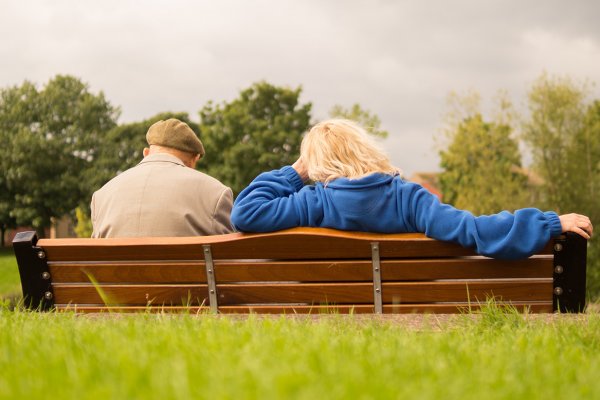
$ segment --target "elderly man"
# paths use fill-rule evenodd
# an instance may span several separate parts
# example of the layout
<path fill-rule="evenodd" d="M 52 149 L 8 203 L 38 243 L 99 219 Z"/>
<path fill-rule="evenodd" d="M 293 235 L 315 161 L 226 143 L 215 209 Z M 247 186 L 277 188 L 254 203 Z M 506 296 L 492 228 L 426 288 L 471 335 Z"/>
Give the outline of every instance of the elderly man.
<path fill-rule="evenodd" d="M 149 147 L 143 150 L 144 158 L 138 165 L 118 175 L 93 194 L 91 205 L 91 212 L 93 227 L 93 238 L 121 237 L 178 236 L 214 235 L 233 232 L 230 217 L 232 206 L 232 191 L 217 180 L 194 169 L 197 162 L 205 153 L 202 143 L 187 124 L 176 119 L 169 119 L 165 121 L 158 121 L 149 128 L 146 137 Z"/>

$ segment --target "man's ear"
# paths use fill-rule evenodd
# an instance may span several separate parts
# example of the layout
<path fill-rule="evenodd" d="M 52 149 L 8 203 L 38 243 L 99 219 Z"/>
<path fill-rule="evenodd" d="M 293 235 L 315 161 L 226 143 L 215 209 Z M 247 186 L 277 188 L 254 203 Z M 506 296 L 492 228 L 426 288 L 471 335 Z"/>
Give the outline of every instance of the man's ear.
<path fill-rule="evenodd" d="M 190 160 L 191 162 L 190 168 L 195 169 L 195 167 L 197 163 L 201 158 L 200 154 L 197 154 Z"/>
<path fill-rule="evenodd" d="M 146 157 L 149 155 L 150 149 L 148 148 L 144 148 L 143 151 L 143 156 Z"/>

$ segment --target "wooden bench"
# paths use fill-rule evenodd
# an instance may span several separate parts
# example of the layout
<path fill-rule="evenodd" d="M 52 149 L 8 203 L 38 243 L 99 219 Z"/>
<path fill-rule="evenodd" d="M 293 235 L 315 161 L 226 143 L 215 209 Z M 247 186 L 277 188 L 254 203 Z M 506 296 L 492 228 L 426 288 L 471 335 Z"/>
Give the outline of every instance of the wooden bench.
<path fill-rule="evenodd" d="M 91 239 L 37 239 L 34 232 L 19 233 L 13 241 L 26 306 L 42 310 L 75 310 L 79 312 L 120 311 L 173 311 L 227 313 L 406 313 L 419 312 L 452 313 L 475 308 L 492 297 L 498 302 L 534 312 L 582 312 L 585 305 L 586 241 L 575 234 L 564 235 L 552 241 L 538 254 L 524 260 L 504 261 L 477 256 L 473 251 L 453 244 L 432 240 L 420 234 L 370 234 L 315 228 L 297 228 L 266 234 L 232 234 L 206 237 Z"/>

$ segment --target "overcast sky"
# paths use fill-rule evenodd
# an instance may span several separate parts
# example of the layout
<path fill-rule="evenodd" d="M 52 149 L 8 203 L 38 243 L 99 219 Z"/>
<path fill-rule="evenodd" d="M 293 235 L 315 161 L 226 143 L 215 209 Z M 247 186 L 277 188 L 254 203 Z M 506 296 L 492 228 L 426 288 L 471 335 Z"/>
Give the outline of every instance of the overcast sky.
<path fill-rule="evenodd" d="M 89 84 L 92 91 L 103 91 L 112 104 L 122 107 L 121 122 L 141 120 L 163 111 L 187 111 L 196 120 L 198 111 L 209 99 L 217 102 L 233 100 L 241 90 L 260 80 L 293 87 L 303 85 L 302 100 L 312 102 L 314 120 L 326 118 L 333 104 L 348 106 L 356 102 L 378 114 L 391 136 L 382 143 L 396 165 L 408 173 L 439 169 L 435 141 L 447 110 L 446 99 L 449 92 L 479 91 L 486 105 L 500 88 L 507 90 L 518 109 L 524 105 L 526 91 L 542 71 L 597 83 L 592 95 L 600 99 L 600 1 L 427 1 L 223 0 L 217 1 L 51 0 L 0 0 L 0 87 L 20 84 L 26 79 L 42 85 L 56 74 L 73 74 Z"/>

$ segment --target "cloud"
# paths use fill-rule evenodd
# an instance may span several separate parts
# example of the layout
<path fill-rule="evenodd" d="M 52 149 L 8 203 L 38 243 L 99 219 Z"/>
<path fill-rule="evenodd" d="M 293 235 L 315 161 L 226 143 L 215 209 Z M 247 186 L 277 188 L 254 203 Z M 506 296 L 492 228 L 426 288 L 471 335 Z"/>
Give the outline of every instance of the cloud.
<path fill-rule="evenodd" d="M 568 75 L 576 77 L 592 77 L 598 74 L 600 66 L 600 43 L 589 36 L 583 36 L 569 37 L 561 36 L 551 31 L 540 29 L 524 31 L 522 37 L 523 51 L 527 54 L 526 63 L 529 74 L 533 74 L 540 70 L 546 70 L 551 73 Z"/>
<path fill-rule="evenodd" d="M 600 33 L 595 20 L 600 13 L 600 3 L 583 1 L 565 3 L 559 0 L 523 2 L 511 1 L 420 1 L 354 0 L 348 1 L 238 0 L 210 1 L 156 0 L 56 1 L 30 0 L 21 2 L 0 0 L 0 62 L 2 66 L 0 86 L 20 84 L 25 78 L 42 84 L 58 73 L 68 73 L 82 78 L 95 90 L 103 90 L 112 103 L 122 107 L 122 121 L 139 120 L 167 110 L 189 112 L 193 118 L 205 102 L 230 100 L 251 83 L 264 79 L 276 84 L 303 87 L 303 100 L 313 102 L 315 119 L 325 118 L 333 104 L 351 105 L 356 102 L 377 113 L 391 136 L 384 144 L 396 164 L 408 172 L 436 169 L 438 160 L 432 141 L 443 119 L 446 95 L 451 91 L 477 90 L 488 100 L 500 89 L 507 89 L 517 104 L 531 83 L 543 72 L 567 74 L 576 79 L 600 80 Z"/>

